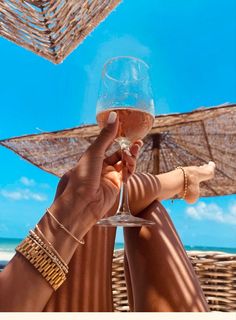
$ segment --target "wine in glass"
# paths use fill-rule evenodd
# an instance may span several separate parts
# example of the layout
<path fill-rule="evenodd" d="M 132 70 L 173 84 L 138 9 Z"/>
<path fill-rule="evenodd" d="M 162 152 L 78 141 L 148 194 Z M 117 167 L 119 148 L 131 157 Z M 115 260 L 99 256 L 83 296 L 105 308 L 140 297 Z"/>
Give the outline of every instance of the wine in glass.
<path fill-rule="evenodd" d="M 98 124 L 101 129 L 106 125 L 108 117 L 111 111 L 115 111 L 117 114 L 119 125 L 117 136 L 115 140 L 118 142 L 122 151 L 129 148 L 130 144 L 137 140 L 142 139 L 148 134 L 152 127 L 154 119 L 154 104 L 148 71 L 149 67 L 144 61 L 130 56 L 123 56 L 110 59 L 103 67 L 101 84 L 96 111 Z M 131 214 L 129 207 L 126 176 L 124 172 L 120 195 L 120 204 L 117 212 L 114 216 L 103 218 L 96 223 L 102 226 L 116 226 L 135 227 L 145 225 L 153 225 L 154 222 L 136 217 Z"/>

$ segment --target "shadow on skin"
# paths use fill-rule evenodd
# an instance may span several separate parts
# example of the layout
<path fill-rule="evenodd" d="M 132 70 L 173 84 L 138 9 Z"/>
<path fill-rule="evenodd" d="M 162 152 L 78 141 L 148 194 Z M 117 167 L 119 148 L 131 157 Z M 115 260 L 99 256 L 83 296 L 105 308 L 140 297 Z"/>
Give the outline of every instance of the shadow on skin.
<path fill-rule="evenodd" d="M 132 285 L 132 289 L 128 292 L 133 294 L 133 300 L 131 297 L 131 307 L 133 304 L 133 311 L 147 311 L 154 312 L 159 311 L 163 312 L 183 311 L 181 312 L 194 311 L 209 311 L 206 301 L 197 278 L 180 239 L 168 214 L 159 202 L 155 201 L 138 216 L 150 220 L 157 222 L 155 226 L 150 228 L 145 227 L 139 228 L 125 228 L 125 247 L 128 264 L 128 269 L 125 274 L 130 273 L 130 280 L 128 280 Z"/>

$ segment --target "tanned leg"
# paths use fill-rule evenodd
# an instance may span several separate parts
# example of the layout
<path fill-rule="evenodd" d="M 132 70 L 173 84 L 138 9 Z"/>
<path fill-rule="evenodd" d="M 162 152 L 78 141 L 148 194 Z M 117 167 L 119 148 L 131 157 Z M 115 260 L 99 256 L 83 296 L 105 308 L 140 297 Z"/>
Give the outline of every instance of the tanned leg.
<path fill-rule="evenodd" d="M 167 212 L 159 202 L 155 201 L 138 216 L 153 221 L 157 224 L 153 227 L 131 228 L 125 228 L 124 232 L 125 236 L 125 249 L 129 268 L 125 272 L 129 272 L 132 286 L 133 300 L 133 311 L 140 312 L 170 312 L 209 311 L 206 300 L 192 266 L 188 258 L 185 250 L 170 218 Z"/>
<path fill-rule="evenodd" d="M 44 311 L 113 311 L 112 292 L 111 276 L 112 268 L 112 260 L 115 236 L 115 228 L 106 228 L 94 226 L 89 232 L 85 238 L 86 245 L 78 247 L 69 264 L 69 273 L 67 281 L 53 294 Z M 143 275 L 142 268 L 146 265 L 146 271 L 153 270 L 153 274 L 160 272 L 158 268 L 160 264 L 155 263 L 162 260 L 164 257 L 172 254 L 173 264 L 181 265 L 180 261 L 185 262 L 189 267 L 190 275 L 193 271 L 180 241 L 172 223 L 166 212 L 155 205 L 150 207 L 141 214 L 148 219 L 155 219 L 160 222 L 153 228 L 147 229 L 143 228 L 141 233 L 139 228 L 125 228 L 125 235 L 129 266 L 125 257 L 125 265 L 126 277 L 130 306 L 131 310 L 138 311 L 142 306 L 138 302 L 141 298 L 142 290 L 137 291 L 138 281 L 133 288 L 133 283 L 136 279 L 140 269 L 140 275 Z M 133 214 L 137 214 L 156 199 L 164 199 L 172 196 L 182 191 L 184 182 L 181 170 L 176 170 L 169 173 L 157 176 L 141 174 L 134 175 L 130 180 L 129 185 L 130 206 Z M 200 169 L 196 167 L 187 169 L 194 179 L 197 177 L 197 183 L 192 183 L 194 191 L 188 195 L 195 194 L 194 199 L 199 195 L 194 189 L 200 180 L 207 180 L 212 177 L 213 173 L 206 167 Z M 144 239 L 146 234 L 151 234 L 153 241 L 148 242 Z M 114 214 L 118 205 L 118 200 L 109 214 Z M 153 311 L 149 304 L 145 306 L 145 311 Z M 138 265 L 140 261 L 135 259 L 137 256 L 142 258 L 143 264 Z M 155 280 L 153 288 L 158 288 L 159 282 Z M 148 249 L 146 256 L 142 256 L 142 252 Z M 160 247 L 165 254 L 159 255 Z M 169 237 L 172 241 L 170 246 L 167 241 Z M 179 252 L 181 252 L 182 261 L 179 256 Z M 177 253 L 177 261 L 174 260 Z M 133 302 L 133 295 L 136 299 Z M 196 175 L 196 170 L 200 171 Z M 147 300 L 146 296 L 143 302 Z M 132 277 L 129 276 L 131 271 Z"/>
<path fill-rule="evenodd" d="M 112 260 L 115 236 L 115 228 L 106 228 L 94 226 L 89 232 L 85 238 L 85 244 L 78 247 L 70 262 L 69 267 L 68 279 L 65 282 L 52 296 L 45 308 L 44 311 L 52 312 L 113 312 L 112 289 L 112 280 L 111 276 L 112 268 Z"/>

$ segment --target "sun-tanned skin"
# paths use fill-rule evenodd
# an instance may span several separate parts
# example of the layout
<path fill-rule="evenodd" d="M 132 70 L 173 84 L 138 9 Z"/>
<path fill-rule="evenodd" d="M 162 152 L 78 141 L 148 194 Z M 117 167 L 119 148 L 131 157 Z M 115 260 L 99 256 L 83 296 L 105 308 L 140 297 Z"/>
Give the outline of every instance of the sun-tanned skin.
<path fill-rule="evenodd" d="M 114 228 L 103 228 L 95 226 L 96 221 L 106 214 L 114 214 L 117 204 L 121 178 L 122 167 L 125 165 L 130 175 L 134 173 L 137 156 L 142 142 L 138 141 L 131 146 L 131 156 L 126 154 L 122 163 L 118 153 L 104 161 L 104 153 L 115 137 L 118 125 L 117 120 L 113 117 L 96 141 L 81 158 L 77 166 L 65 175 L 60 181 L 54 201 L 50 209 L 59 221 L 65 225 L 79 240 L 85 236 L 85 246 L 79 245 L 45 213 L 38 225 L 46 237 L 69 265 L 69 276 L 63 285 L 55 292 L 34 267 L 23 257 L 17 253 L 9 263 L 0 275 L 0 311 L 113 311 L 111 288 L 111 269 L 115 232 Z M 130 208 L 133 214 L 139 215 L 156 221 L 157 225 L 153 229 L 139 228 L 126 228 L 125 235 L 127 260 L 128 264 L 126 271 L 131 308 L 135 311 L 208 311 L 207 305 L 199 285 L 172 223 L 167 214 L 156 200 L 163 200 L 183 192 L 184 177 L 181 170 L 176 170 L 168 173 L 156 176 L 141 174 L 136 174 L 129 179 Z M 198 199 L 199 182 L 213 177 L 214 168 L 211 164 L 200 167 L 185 167 L 189 185 L 186 200 L 191 203 Z M 178 291 L 178 300 L 174 295 Z M 146 276 L 140 278 L 139 273 Z M 165 279 L 163 274 L 165 270 Z"/>

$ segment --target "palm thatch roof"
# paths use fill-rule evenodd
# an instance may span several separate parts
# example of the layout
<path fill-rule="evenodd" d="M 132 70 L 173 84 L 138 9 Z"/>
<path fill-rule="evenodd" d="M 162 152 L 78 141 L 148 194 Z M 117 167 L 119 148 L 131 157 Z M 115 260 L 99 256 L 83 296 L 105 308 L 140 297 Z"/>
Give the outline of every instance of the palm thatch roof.
<path fill-rule="evenodd" d="M 105 19 L 114 8 L 119 4 L 121 0 L 78 0 L 76 1 L 70 0 L 4 0 L 0 2 L 0 35 L 18 44 L 55 63 L 59 63 L 63 61 L 68 54 L 78 46 L 83 40 L 101 21 Z"/>
<path fill-rule="evenodd" d="M 201 196 L 212 196 L 230 194 L 236 193 L 236 180 L 235 176 L 236 168 L 236 104 L 209 108 L 201 108 L 188 113 L 170 114 L 166 115 L 156 116 L 153 127 L 150 133 L 144 140 L 144 146 L 139 157 L 137 167 L 137 171 L 148 172 L 155 174 L 169 171 L 178 166 L 199 165 L 212 161 L 216 162 L 216 175 L 214 179 L 208 182 L 202 183 Z M 97 125 L 88 125 L 64 130 L 46 133 L 28 135 L 2 140 L 0 144 L 12 150 L 25 159 L 40 168 L 57 176 L 61 176 L 75 165 L 83 153 L 95 139 L 99 133 L 99 129 Z M 115 150 L 117 146 L 113 145 L 108 153 Z"/>

